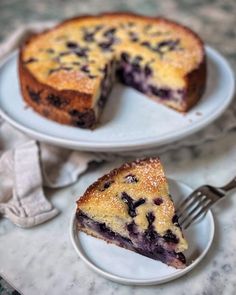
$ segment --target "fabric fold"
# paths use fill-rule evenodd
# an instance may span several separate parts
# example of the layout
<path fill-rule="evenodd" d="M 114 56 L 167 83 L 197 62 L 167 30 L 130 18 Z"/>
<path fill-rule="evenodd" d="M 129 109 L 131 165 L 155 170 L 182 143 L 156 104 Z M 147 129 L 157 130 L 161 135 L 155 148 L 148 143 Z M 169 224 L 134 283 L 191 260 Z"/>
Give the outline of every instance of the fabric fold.
<path fill-rule="evenodd" d="M 37 143 L 35 141 L 31 140 L 19 146 L 12 151 L 8 151 L 2 155 L 0 162 L 1 193 L 0 198 L 0 211 L 4 216 L 8 218 L 17 225 L 23 227 L 30 227 L 43 222 L 56 216 L 59 212 L 46 198 L 43 191 L 43 186 L 41 172 L 41 168 L 39 162 L 39 152 Z"/>

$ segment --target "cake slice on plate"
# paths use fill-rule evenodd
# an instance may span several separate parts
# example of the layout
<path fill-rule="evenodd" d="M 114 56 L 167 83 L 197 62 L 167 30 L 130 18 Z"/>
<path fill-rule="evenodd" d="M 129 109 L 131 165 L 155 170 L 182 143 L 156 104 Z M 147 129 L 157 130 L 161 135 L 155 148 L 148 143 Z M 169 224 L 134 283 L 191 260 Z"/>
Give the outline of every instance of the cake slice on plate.
<path fill-rule="evenodd" d="M 77 202 L 77 210 L 76 215 L 78 223 L 78 229 L 94 237 L 102 239 L 108 242 L 160 261 L 176 268 L 184 268 L 186 265 L 186 260 L 183 251 L 187 249 L 187 243 L 183 236 L 175 211 L 173 202 L 169 194 L 167 181 L 164 174 L 162 166 L 158 158 L 148 158 L 150 159 L 138 160 L 124 165 L 117 169 L 113 170 L 99 179 L 87 189 L 85 193 Z"/>

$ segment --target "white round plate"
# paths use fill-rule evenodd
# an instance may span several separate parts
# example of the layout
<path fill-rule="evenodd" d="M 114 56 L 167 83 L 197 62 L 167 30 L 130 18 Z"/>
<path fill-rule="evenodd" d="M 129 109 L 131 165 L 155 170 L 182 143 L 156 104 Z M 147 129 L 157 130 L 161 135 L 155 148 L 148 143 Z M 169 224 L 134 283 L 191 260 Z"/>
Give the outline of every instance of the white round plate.
<path fill-rule="evenodd" d="M 102 115 L 101 124 L 94 130 L 85 130 L 74 127 L 62 125 L 44 118 L 25 105 L 20 92 L 17 71 L 17 59 L 18 53 L 16 52 L 6 59 L 2 64 L 0 68 L 0 114 L 11 124 L 22 131 L 37 139 L 57 145 L 74 149 L 94 151 L 118 151 L 137 150 L 165 144 L 178 140 L 195 132 L 206 126 L 222 114 L 229 104 L 233 97 L 234 89 L 234 75 L 229 65 L 222 55 L 210 47 L 206 47 L 208 62 L 208 77 L 207 88 L 203 97 L 197 105 L 186 114 L 182 114 L 156 103 L 137 91 L 131 88 L 125 87 L 119 84 L 115 85 Z"/>
<path fill-rule="evenodd" d="M 138 285 L 147 285 L 158 284 L 170 281 L 184 275 L 195 267 L 204 257 L 207 253 L 213 241 L 215 227 L 214 226 L 214 220 L 211 211 L 208 211 L 204 218 L 190 227 L 184 234 L 189 244 L 189 248 L 185 253 L 188 265 L 185 269 L 176 269 L 160 262 L 146 257 L 133 252 L 105 242 L 87 235 L 81 232 L 76 229 L 76 219 L 74 213 L 71 222 L 70 229 L 71 241 L 76 251 L 82 260 L 93 270 L 104 277 L 113 281 L 125 284 Z M 192 191 L 192 189 L 183 183 L 172 180 L 168 180 L 171 194 L 176 205 L 183 197 L 187 197 Z"/>

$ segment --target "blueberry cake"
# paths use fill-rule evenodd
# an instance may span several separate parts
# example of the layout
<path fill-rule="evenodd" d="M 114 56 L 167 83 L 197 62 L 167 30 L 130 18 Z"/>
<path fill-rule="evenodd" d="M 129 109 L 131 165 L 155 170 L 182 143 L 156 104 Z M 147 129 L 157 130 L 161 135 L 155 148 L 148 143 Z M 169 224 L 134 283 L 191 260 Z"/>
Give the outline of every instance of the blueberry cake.
<path fill-rule="evenodd" d="M 132 162 L 112 171 L 108 174 L 102 177 L 88 188 L 85 193 L 77 202 L 77 209 L 76 213 L 78 229 L 88 234 L 119 246 L 160 261 L 176 268 L 184 268 L 186 265 L 186 259 L 182 252 L 188 248 L 187 243 L 183 236 L 174 207 L 173 202 L 169 194 L 167 182 L 160 162 L 158 158 L 149 158 Z"/>
<path fill-rule="evenodd" d="M 93 128 L 105 104 L 115 80 L 132 87 L 158 102 L 182 112 L 189 110 L 200 98 L 205 88 L 206 76 L 206 61 L 203 43 L 196 34 L 189 29 L 174 22 L 161 18 L 153 18 L 127 13 L 109 13 L 95 16 L 82 16 L 67 20 L 47 31 L 30 37 L 21 48 L 19 58 L 19 74 L 22 93 L 25 100 L 35 110 L 44 116 L 64 124 L 72 125 L 83 128 Z"/>

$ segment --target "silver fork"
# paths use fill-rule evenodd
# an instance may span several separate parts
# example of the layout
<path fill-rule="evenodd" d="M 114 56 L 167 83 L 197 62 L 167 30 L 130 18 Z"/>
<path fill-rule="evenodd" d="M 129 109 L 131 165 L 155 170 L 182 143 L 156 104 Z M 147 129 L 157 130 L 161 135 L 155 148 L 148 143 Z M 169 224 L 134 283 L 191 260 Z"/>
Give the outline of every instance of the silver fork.
<path fill-rule="evenodd" d="M 228 184 L 222 187 L 216 187 L 208 185 L 204 185 L 195 190 L 185 199 L 180 203 L 176 212 L 179 218 L 179 223 L 182 228 L 187 229 L 192 223 L 198 219 L 203 215 L 207 213 L 211 206 L 221 199 L 226 196 L 227 192 L 228 192 L 236 187 L 236 177 L 234 177 Z"/>

